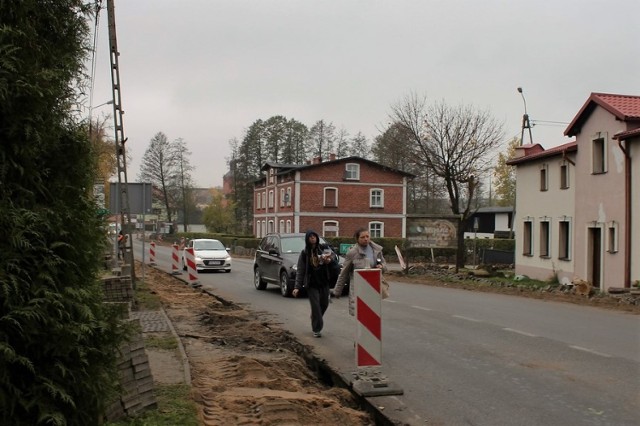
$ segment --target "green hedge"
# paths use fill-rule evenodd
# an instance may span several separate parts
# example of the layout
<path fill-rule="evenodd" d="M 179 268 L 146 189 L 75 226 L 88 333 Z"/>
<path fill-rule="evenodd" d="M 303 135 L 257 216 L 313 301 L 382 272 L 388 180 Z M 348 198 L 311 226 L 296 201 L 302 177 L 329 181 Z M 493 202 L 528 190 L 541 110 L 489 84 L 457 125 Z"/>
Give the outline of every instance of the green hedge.
<path fill-rule="evenodd" d="M 399 247 L 404 257 L 411 262 L 415 262 L 430 261 L 435 258 L 437 260 L 451 262 L 455 260 L 456 250 L 447 248 L 437 248 L 432 250 L 427 248 L 408 248 L 408 240 L 401 238 L 378 238 L 373 240 L 383 247 L 383 252 L 387 261 L 397 262 L 397 258 L 395 250 L 395 246 Z M 176 241 L 183 237 L 187 239 L 202 238 L 211 238 L 220 240 L 225 246 L 233 248 L 240 246 L 249 249 L 257 249 L 260 239 L 252 236 L 242 235 L 241 236 L 235 235 L 212 233 L 176 233 Z M 494 249 L 498 250 L 511 251 L 515 250 L 515 240 L 511 239 L 465 239 L 465 247 L 468 255 L 473 253 L 475 244 L 476 253 L 480 253 L 481 249 Z M 341 244 L 354 244 L 356 240 L 351 236 L 346 237 L 341 237 L 325 238 L 334 248 L 339 249 Z"/>

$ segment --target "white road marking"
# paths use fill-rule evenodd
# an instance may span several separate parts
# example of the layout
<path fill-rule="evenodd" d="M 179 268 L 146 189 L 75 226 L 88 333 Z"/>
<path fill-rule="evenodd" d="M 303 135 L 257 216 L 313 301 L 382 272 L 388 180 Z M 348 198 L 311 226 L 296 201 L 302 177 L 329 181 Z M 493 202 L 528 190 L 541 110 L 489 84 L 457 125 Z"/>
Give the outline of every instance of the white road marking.
<path fill-rule="evenodd" d="M 570 345 L 571 348 L 582 351 L 609 358 L 611 357 L 611 355 L 603 353 L 586 348 L 578 346 Z"/>
<path fill-rule="evenodd" d="M 507 331 L 519 334 L 530 337 L 537 337 L 536 335 L 522 331 L 514 329 L 508 328 L 503 328 L 504 331 Z"/>
<path fill-rule="evenodd" d="M 453 317 L 469 321 L 474 322 L 482 322 L 482 320 L 480 320 L 468 317 L 457 315 L 452 315 L 452 317 Z"/>
<path fill-rule="evenodd" d="M 431 311 L 432 309 L 419 306 L 413 305 L 410 307 L 417 309 L 427 311 Z"/>

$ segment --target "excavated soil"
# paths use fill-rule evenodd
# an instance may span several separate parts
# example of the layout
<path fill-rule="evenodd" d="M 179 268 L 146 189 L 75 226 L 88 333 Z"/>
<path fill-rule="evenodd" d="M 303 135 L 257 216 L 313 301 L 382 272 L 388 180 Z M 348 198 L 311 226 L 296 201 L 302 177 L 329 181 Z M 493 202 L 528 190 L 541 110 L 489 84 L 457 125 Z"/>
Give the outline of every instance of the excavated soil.
<path fill-rule="evenodd" d="M 267 424 L 290 425 L 375 425 L 373 418 L 359 408 L 357 402 L 349 390 L 323 384 L 318 373 L 312 370 L 300 353 L 307 350 L 288 333 L 261 314 L 249 311 L 238 305 L 221 300 L 205 292 L 190 288 L 177 278 L 152 268 L 146 272 L 145 287 L 160 297 L 163 307 L 184 347 L 191 374 L 192 395 L 198 406 L 202 425 L 263 425 Z M 176 356 L 167 357 L 166 351 L 150 350 L 149 356 L 155 382 L 160 383 L 172 383 L 180 366 Z"/>

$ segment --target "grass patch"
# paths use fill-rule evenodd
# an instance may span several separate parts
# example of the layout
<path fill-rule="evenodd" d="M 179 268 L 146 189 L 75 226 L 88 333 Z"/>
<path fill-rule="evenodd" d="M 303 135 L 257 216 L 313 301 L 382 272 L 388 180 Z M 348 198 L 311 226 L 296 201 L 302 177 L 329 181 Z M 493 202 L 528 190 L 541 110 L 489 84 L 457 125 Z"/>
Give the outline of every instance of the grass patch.
<path fill-rule="evenodd" d="M 174 350 L 178 348 L 178 344 L 176 340 L 173 336 L 150 336 L 145 338 L 145 347 L 150 348 L 168 350 Z"/>
<path fill-rule="evenodd" d="M 137 417 L 116 422 L 107 422 L 104 426 L 173 426 L 177 425 L 186 426 L 199 426 L 196 405 L 190 397 L 190 386 L 181 384 L 182 385 L 155 385 L 154 392 L 157 400 L 158 406 L 157 410 L 152 410 L 142 413 Z"/>
<path fill-rule="evenodd" d="M 161 301 L 159 296 L 151 291 L 144 281 L 137 281 L 136 284 L 135 294 L 135 298 L 138 310 L 159 310 L 161 307 Z"/>

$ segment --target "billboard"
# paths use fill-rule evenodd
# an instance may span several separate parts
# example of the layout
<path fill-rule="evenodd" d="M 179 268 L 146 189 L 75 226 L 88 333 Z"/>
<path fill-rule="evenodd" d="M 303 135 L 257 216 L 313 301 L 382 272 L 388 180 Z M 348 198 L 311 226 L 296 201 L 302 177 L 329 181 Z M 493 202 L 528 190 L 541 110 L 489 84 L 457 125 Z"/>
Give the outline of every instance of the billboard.
<path fill-rule="evenodd" d="M 407 238 L 411 248 L 457 248 L 457 231 L 460 224 L 460 217 L 456 216 L 445 216 L 409 215 L 407 218 Z"/>
<path fill-rule="evenodd" d="M 127 189 L 129 201 L 129 214 L 152 214 L 152 183 L 127 183 Z M 119 214 L 122 209 L 120 205 L 120 185 L 125 185 L 118 182 L 110 182 L 110 198 L 109 209 L 112 214 Z"/>

